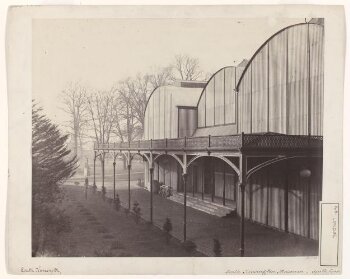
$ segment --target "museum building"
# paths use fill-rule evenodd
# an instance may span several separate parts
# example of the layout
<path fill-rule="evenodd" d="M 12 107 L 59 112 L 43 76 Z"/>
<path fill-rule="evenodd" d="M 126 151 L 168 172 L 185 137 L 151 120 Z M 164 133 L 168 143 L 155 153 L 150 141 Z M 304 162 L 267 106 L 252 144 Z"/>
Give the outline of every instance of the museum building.
<path fill-rule="evenodd" d="M 166 140 L 167 152 L 158 152 L 158 156 L 154 163 L 153 179 L 157 184 L 171 186 L 175 195 L 180 195 L 184 193 L 183 168 L 176 158 L 182 158 L 182 152 L 171 151 L 168 146 L 180 144 L 176 139 L 181 139 L 181 144 L 188 155 L 186 192 L 188 196 L 221 205 L 239 216 L 243 207 L 246 219 L 280 230 L 317 240 L 319 224 L 319 203 L 322 198 L 322 149 L 324 58 L 324 29 L 323 24 L 309 22 L 286 27 L 269 38 L 258 48 L 249 61 L 245 60 L 236 66 L 227 66 L 217 71 L 207 82 L 179 81 L 173 85 L 156 88 L 149 97 L 145 111 L 144 140 L 153 143 L 154 147 L 159 140 Z M 240 166 L 239 159 L 229 147 L 235 134 L 255 148 L 246 149 L 246 169 L 255 169 L 247 179 L 243 199 L 239 187 L 240 177 L 233 166 Z M 150 188 L 150 162 L 145 160 L 145 185 Z M 316 141 L 321 141 L 321 148 L 307 148 Z M 207 150 L 196 150 L 196 146 L 202 146 L 205 140 L 208 146 Z M 245 146 L 241 145 L 240 151 L 244 152 Z M 304 146 L 299 145 L 302 139 Z"/>

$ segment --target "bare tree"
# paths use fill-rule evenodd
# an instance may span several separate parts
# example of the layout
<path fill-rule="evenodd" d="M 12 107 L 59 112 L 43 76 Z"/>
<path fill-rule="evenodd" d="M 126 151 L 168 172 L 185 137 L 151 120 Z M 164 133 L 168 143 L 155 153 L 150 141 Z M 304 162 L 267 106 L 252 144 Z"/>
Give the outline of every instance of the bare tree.
<path fill-rule="evenodd" d="M 62 97 L 63 105 L 62 110 L 66 112 L 69 116 L 68 124 L 67 126 L 72 137 L 74 141 L 74 155 L 79 157 L 82 153 L 83 145 L 83 134 L 87 126 L 88 119 L 86 101 L 86 88 L 77 82 L 78 83 L 69 83 L 66 89 L 62 90 Z"/>
<path fill-rule="evenodd" d="M 89 115 L 89 122 L 92 129 L 93 137 L 97 143 L 109 143 L 113 132 L 114 125 L 118 119 L 117 112 L 115 108 L 117 100 L 116 91 L 114 87 L 107 91 L 98 91 L 94 94 L 90 94 L 87 98 L 87 108 Z"/>
<path fill-rule="evenodd" d="M 138 78 L 134 80 L 129 78 L 119 83 L 118 90 L 118 99 L 117 106 L 119 125 L 116 130 L 116 135 L 123 141 L 131 141 L 141 136 L 143 129 L 143 115 L 144 105 L 147 99 L 147 92 L 148 78 L 143 77 L 139 76 Z"/>
<path fill-rule="evenodd" d="M 119 123 L 116 108 L 116 104 L 117 100 L 114 86 L 108 91 L 98 91 L 91 94 L 87 97 L 87 107 L 89 114 L 89 121 L 93 136 L 92 137 L 96 142 L 100 144 L 109 143 L 113 135 L 113 130 L 116 123 Z M 101 163 L 103 180 L 102 185 L 102 190 L 105 194 L 104 178 L 105 164 L 105 157 L 106 153 L 104 151 L 99 158 Z"/>
<path fill-rule="evenodd" d="M 193 58 L 185 54 L 179 54 L 175 56 L 175 60 L 173 65 L 172 65 L 174 72 L 174 76 L 172 76 L 176 79 L 186 80 L 190 81 L 192 80 L 194 81 L 203 78 L 203 72 L 200 68 L 199 64 L 199 60 L 197 58 Z"/>
<path fill-rule="evenodd" d="M 172 84 L 174 80 L 173 70 L 173 66 L 169 66 L 165 67 L 161 67 L 153 68 L 152 73 L 153 74 L 146 75 L 144 76 L 148 76 L 151 84 L 152 85 L 152 89 L 151 91 L 156 88 L 162 86 Z"/>

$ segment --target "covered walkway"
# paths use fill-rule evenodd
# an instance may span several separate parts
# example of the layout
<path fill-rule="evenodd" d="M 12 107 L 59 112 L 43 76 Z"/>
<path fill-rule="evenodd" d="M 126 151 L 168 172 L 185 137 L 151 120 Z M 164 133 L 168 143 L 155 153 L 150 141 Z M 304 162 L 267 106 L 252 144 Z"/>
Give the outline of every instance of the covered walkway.
<path fill-rule="evenodd" d="M 223 256 L 240 256 L 240 217 L 221 218 L 187 207 L 187 239 L 195 242 L 199 251 L 210 256 L 214 256 L 213 251 L 213 239 L 216 238 L 220 241 L 222 248 Z M 318 243 L 317 241 L 290 234 L 266 227 L 262 225 L 246 221 L 245 232 L 245 256 L 317 256 L 318 254 Z M 183 226 L 183 205 L 167 199 L 160 197 L 154 193 L 153 200 L 153 224 L 161 228 L 168 216 L 171 220 L 173 228 L 172 235 L 181 240 L 182 240 Z M 141 209 L 142 217 L 146 220 L 150 219 L 150 214 L 149 191 L 136 185 L 136 181 L 131 181 L 131 206 L 137 201 Z M 127 208 L 128 204 L 128 181 L 118 181 L 116 187 L 116 191 L 119 196 L 123 206 Z M 113 198 L 113 191 L 112 186 L 106 184 L 107 190 L 107 196 Z"/>

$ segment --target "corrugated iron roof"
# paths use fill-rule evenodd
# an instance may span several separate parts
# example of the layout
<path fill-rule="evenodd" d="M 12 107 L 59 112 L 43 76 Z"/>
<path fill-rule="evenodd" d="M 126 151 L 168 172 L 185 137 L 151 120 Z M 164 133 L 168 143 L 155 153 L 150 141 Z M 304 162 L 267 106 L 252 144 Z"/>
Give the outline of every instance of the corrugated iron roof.
<path fill-rule="evenodd" d="M 235 124 L 231 124 L 231 125 L 211 126 L 212 127 L 197 128 L 193 135 L 193 137 L 207 136 L 209 135 L 213 136 L 232 135 L 236 134 L 236 126 Z"/>

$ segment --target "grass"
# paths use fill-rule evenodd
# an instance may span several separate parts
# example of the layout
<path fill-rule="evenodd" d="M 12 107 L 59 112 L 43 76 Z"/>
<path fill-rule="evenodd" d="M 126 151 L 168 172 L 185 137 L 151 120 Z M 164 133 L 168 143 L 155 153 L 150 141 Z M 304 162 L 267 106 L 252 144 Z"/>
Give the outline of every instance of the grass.
<path fill-rule="evenodd" d="M 87 219 L 87 221 L 96 221 L 97 220 L 95 216 L 89 216 Z"/>
<path fill-rule="evenodd" d="M 60 239 L 51 239 L 52 242 L 60 241 L 60 251 L 54 251 L 53 255 L 59 256 L 112 257 L 150 256 L 154 257 L 175 256 L 189 256 L 189 253 L 182 247 L 180 242 L 173 241 L 170 245 L 165 245 L 164 240 L 164 232 L 154 226 L 143 223 L 136 224 L 133 218 L 133 214 L 125 214 L 123 207 L 119 212 L 105 202 L 97 195 L 91 194 L 86 201 L 84 191 L 71 187 L 66 186 L 66 190 L 70 200 L 65 200 L 62 204 L 63 208 L 72 219 L 72 232 L 64 234 Z M 196 255 L 202 256 L 202 255 L 195 251 Z M 73 199 L 77 201 L 72 202 Z"/>
<path fill-rule="evenodd" d="M 82 212 L 80 213 L 84 216 L 91 216 L 93 215 L 89 212 Z"/>
<path fill-rule="evenodd" d="M 114 236 L 109 234 L 106 234 L 102 236 L 104 237 L 102 238 L 107 239 L 114 239 Z"/>
<path fill-rule="evenodd" d="M 111 250 L 124 249 L 125 249 L 125 247 L 120 241 L 116 240 L 112 242 L 110 248 Z"/>
<path fill-rule="evenodd" d="M 108 231 L 105 227 L 101 226 L 97 228 L 97 232 L 100 233 L 107 233 Z"/>

